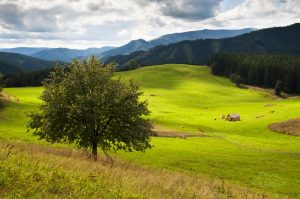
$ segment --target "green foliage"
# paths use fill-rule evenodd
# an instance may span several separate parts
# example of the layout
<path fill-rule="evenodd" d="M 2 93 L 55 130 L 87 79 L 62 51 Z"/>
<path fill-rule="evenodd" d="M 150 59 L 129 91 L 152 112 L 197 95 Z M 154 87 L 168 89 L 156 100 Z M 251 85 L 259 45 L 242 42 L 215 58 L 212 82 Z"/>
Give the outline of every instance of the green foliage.
<path fill-rule="evenodd" d="M 278 96 L 280 96 L 282 91 L 282 82 L 283 81 L 277 80 L 277 82 L 276 82 L 274 90 L 275 90 L 275 94 Z"/>
<path fill-rule="evenodd" d="M 29 129 L 34 129 L 33 134 L 52 143 L 57 142 L 74 143 L 78 146 L 83 148 L 92 149 L 93 159 L 97 160 L 97 148 L 100 147 L 104 152 L 112 150 L 139 151 L 143 151 L 151 146 L 149 142 L 149 136 L 151 132 L 151 126 L 150 121 L 141 116 L 147 116 L 149 113 L 146 101 L 138 101 L 141 93 L 137 84 L 132 81 L 128 84 L 123 83 L 120 79 L 113 79 L 115 65 L 110 64 L 105 65 L 93 56 L 87 61 L 85 60 L 81 63 L 74 61 L 68 70 L 58 66 L 44 82 L 45 89 L 41 96 L 44 103 L 40 108 L 40 112 L 36 113 L 31 113 L 29 116 L 31 119 L 28 124 Z"/>
<path fill-rule="evenodd" d="M 268 88 L 274 88 L 277 80 L 282 81 L 282 90 L 288 93 L 300 93 L 300 57 L 298 56 L 279 55 L 253 54 L 227 53 L 223 54 L 216 54 L 212 60 L 212 73 L 215 75 L 219 75 L 229 77 L 233 73 L 240 75 L 243 79 L 245 84 L 260 86 Z"/>
<path fill-rule="evenodd" d="M 134 60 L 131 60 L 130 62 L 126 64 L 125 68 L 121 68 L 121 71 L 133 70 L 139 67 L 138 63 Z"/>
<path fill-rule="evenodd" d="M 238 87 L 240 87 L 240 83 L 241 84 L 243 80 L 241 76 L 236 73 L 234 73 L 230 75 L 230 78 L 231 82 L 236 83 L 234 84 Z"/>

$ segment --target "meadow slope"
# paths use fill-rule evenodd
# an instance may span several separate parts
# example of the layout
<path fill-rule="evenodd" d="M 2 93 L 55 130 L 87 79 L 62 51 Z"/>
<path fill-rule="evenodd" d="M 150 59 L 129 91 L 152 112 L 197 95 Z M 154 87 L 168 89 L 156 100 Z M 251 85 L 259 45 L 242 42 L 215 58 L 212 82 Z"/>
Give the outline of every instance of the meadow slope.
<path fill-rule="evenodd" d="M 227 79 L 220 77 L 212 76 L 208 67 L 201 66 L 173 65 L 154 66 L 141 68 L 133 71 L 124 72 L 117 74 L 126 81 L 131 78 L 140 82 L 143 93 L 143 98 L 147 100 L 152 113 L 150 117 L 159 131 L 179 133 L 186 133 L 202 136 L 184 139 L 176 138 L 162 138 L 156 137 L 152 138 L 153 148 L 145 153 L 127 153 L 119 152 L 114 156 L 122 161 L 129 162 L 160 170 L 165 169 L 210 180 L 214 179 L 221 180 L 242 186 L 260 193 L 264 192 L 274 197 L 278 194 L 282 197 L 300 198 L 300 138 L 272 132 L 267 128 L 268 124 L 289 119 L 300 118 L 300 98 L 292 98 L 284 100 L 272 97 L 263 92 L 237 88 Z M 8 88 L 4 91 L 17 98 L 15 102 L 9 102 L 5 108 L 0 111 L 0 138 L 6 142 L 10 139 L 16 139 L 21 142 L 46 144 L 25 132 L 26 119 L 24 113 L 30 110 L 36 110 L 41 101 L 37 99 L 43 88 Z M 220 114 L 239 113 L 242 121 L 231 123 L 220 119 Z"/>

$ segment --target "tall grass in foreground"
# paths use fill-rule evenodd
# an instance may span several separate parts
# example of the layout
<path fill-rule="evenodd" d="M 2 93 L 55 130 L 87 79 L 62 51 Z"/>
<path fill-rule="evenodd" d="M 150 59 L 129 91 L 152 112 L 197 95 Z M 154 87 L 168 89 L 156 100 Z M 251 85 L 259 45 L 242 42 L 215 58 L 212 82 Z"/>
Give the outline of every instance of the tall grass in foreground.
<path fill-rule="evenodd" d="M 257 193 L 253 190 L 251 190 L 219 180 L 214 180 L 200 179 L 199 177 L 176 173 L 163 170 L 156 170 L 135 165 L 117 159 L 113 166 L 104 162 L 104 157 L 101 157 L 99 162 L 93 162 L 86 158 L 81 150 L 56 148 L 41 145 L 16 142 L 12 144 L 6 141 L 0 141 L 0 198 L 63 198 L 268 198 L 265 194 Z"/>

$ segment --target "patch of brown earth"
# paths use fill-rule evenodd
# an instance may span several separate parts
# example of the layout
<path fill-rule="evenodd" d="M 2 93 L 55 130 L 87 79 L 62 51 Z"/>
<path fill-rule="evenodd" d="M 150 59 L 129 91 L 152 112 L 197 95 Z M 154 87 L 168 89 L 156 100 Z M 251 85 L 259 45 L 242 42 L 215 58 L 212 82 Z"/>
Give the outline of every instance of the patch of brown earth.
<path fill-rule="evenodd" d="M 296 119 L 294 119 L 282 122 L 276 123 L 271 124 L 268 126 L 270 130 L 277 132 L 286 134 L 291 135 L 300 136 L 300 118 Z"/>
<path fill-rule="evenodd" d="M 16 102 L 20 101 L 16 98 L 12 96 L 7 94 L 8 93 L 2 92 L 0 92 L 0 100 L 7 101 L 18 101 Z"/>
<path fill-rule="evenodd" d="M 247 85 L 243 85 L 244 88 L 252 90 L 258 92 L 265 94 L 265 95 L 270 97 L 274 99 L 277 99 L 281 100 L 279 99 L 295 98 L 300 98 L 300 96 L 296 94 L 289 94 L 282 92 L 280 96 L 275 95 L 275 93 L 274 89 L 271 89 L 258 87 Z"/>

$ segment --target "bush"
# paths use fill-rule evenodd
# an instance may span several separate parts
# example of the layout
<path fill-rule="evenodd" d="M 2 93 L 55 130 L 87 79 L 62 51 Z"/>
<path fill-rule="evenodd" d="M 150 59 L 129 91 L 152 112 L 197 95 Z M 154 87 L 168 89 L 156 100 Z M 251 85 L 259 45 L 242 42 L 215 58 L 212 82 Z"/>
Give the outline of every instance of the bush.
<path fill-rule="evenodd" d="M 277 81 L 275 85 L 275 89 L 274 87 L 275 91 L 275 94 L 278 96 L 280 96 L 282 91 L 282 81 L 278 80 Z"/>
<path fill-rule="evenodd" d="M 234 73 L 230 75 L 230 80 L 234 83 L 236 83 L 234 84 L 238 87 L 240 87 L 240 83 L 241 84 L 243 80 L 241 76 L 239 74 L 235 73 Z"/>

